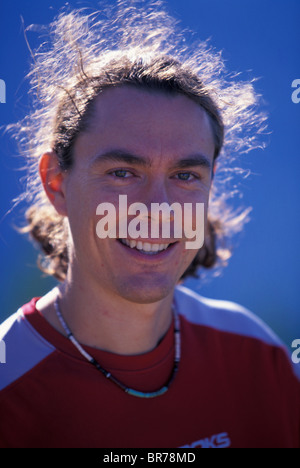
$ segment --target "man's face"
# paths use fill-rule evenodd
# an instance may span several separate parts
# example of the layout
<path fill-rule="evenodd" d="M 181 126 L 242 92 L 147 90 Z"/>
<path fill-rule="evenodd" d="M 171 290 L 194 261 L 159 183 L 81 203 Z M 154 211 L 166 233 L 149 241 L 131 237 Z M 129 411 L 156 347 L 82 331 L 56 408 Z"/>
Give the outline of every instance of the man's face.
<path fill-rule="evenodd" d="M 178 203 L 182 206 L 186 203 L 204 203 L 206 219 L 211 180 L 214 145 L 212 131 L 207 114 L 193 101 L 181 95 L 170 96 L 161 92 L 146 91 L 126 86 L 107 90 L 96 99 L 95 108 L 87 130 L 79 135 L 74 146 L 74 165 L 65 179 L 66 208 L 70 226 L 72 255 L 70 265 L 76 278 L 110 294 L 138 303 L 148 303 L 161 300 L 173 292 L 174 287 L 194 258 L 198 249 L 186 249 L 186 239 L 164 238 L 151 238 L 150 225 L 148 238 L 137 239 L 142 243 L 135 246 L 128 234 L 123 240 L 113 238 L 99 239 L 96 228 L 100 218 L 96 213 L 97 205 L 106 202 L 114 204 L 118 217 L 119 195 L 126 195 L 128 206 L 137 202 L 145 204 L 150 212 L 152 203 Z M 133 217 L 128 216 L 128 224 Z"/>

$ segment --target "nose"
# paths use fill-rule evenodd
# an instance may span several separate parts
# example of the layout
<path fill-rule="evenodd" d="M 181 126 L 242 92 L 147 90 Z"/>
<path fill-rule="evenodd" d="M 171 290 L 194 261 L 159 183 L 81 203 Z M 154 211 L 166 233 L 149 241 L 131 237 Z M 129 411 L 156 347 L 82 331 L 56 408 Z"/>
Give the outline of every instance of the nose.
<path fill-rule="evenodd" d="M 147 207 L 149 211 L 152 203 L 169 203 L 171 202 L 170 198 L 170 194 L 167 186 L 167 182 L 164 177 L 158 176 L 148 181 L 147 185 L 144 187 L 142 197 L 143 195 L 143 202 Z"/>
<path fill-rule="evenodd" d="M 142 197 L 143 201 L 147 208 L 149 232 L 151 232 L 151 238 L 159 238 L 161 237 L 166 238 L 181 237 L 182 227 L 182 208 L 180 203 L 173 199 L 173 197 L 166 181 L 162 178 L 158 178 L 148 183 L 145 189 Z"/>

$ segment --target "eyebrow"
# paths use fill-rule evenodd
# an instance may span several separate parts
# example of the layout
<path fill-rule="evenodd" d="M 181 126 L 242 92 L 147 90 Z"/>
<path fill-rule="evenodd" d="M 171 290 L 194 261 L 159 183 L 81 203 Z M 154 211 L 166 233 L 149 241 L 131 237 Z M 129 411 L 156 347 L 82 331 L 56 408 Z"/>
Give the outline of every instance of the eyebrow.
<path fill-rule="evenodd" d="M 97 155 L 93 160 L 92 164 L 104 162 L 117 162 L 130 164 L 138 166 L 147 167 L 151 167 L 152 164 L 150 159 L 146 157 L 139 156 L 122 150 L 117 149 L 115 150 L 110 150 L 104 153 Z M 181 159 L 175 161 L 173 168 L 176 169 L 184 169 L 189 167 L 193 167 L 200 166 L 211 170 L 212 165 L 208 157 L 200 153 L 196 153 L 185 158 Z"/>
<path fill-rule="evenodd" d="M 200 154 L 196 154 L 186 158 L 178 160 L 174 166 L 174 168 L 178 169 L 178 168 L 182 169 L 190 167 L 194 167 L 198 166 L 203 167 L 209 169 L 211 169 L 211 163 L 209 159 L 204 155 Z"/>

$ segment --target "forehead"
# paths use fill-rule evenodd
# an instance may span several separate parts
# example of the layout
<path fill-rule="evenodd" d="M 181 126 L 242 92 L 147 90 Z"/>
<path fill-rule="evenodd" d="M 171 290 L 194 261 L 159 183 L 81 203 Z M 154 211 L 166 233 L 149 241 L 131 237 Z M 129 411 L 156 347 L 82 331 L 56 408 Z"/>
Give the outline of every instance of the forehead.
<path fill-rule="evenodd" d="M 178 94 L 168 94 L 162 91 L 145 90 L 129 86 L 123 86 L 118 88 L 108 89 L 99 95 L 95 100 L 88 124 L 87 129 L 79 135 L 75 145 L 75 153 L 95 156 L 99 150 L 109 150 L 117 148 L 130 151 L 153 158 L 163 155 L 167 158 L 199 151 L 212 158 L 214 151 L 214 142 L 212 130 L 208 115 L 200 106 L 186 96 Z"/>

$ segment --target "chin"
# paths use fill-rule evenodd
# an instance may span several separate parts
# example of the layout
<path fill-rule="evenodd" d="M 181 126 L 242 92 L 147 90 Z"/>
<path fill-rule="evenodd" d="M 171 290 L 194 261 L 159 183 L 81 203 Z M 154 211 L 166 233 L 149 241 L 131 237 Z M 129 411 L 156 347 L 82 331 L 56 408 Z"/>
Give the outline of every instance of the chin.
<path fill-rule="evenodd" d="M 131 302 L 143 304 L 147 304 L 161 301 L 171 294 L 172 294 L 177 282 L 171 279 L 172 278 L 167 279 L 165 274 L 164 277 L 154 278 L 152 274 L 148 279 L 146 278 L 140 278 L 133 280 L 126 280 L 118 289 L 121 296 L 125 299 Z"/>

